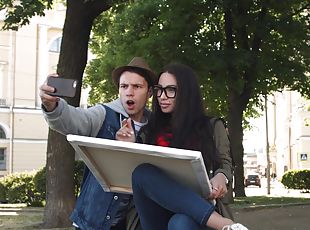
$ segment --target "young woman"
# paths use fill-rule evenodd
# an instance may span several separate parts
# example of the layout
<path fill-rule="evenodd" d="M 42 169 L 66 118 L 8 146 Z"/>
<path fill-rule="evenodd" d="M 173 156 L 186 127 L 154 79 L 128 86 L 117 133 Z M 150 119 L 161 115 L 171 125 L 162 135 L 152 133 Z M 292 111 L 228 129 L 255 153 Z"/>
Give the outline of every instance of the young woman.
<path fill-rule="evenodd" d="M 210 124 L 205 115 L 198 82 L 197 77 L 194 72 L 190 67 L 180 64 L 169 64 L 163 68 L 158 80 L 158 84 L 154 86 L 154 93 L 151 119 L 142 131 L 143 142 L 156 145 L 201 151 L 208 172 L 212 170 L 215 164 L 220 166 L 220 169 L 215 172 L 215 176 L 210 180 L 213 190 L 208 198 L 211 199 L 223 197 L 227 191 L 226 185 L 228 177 L 231 180 L 231 159 L 228 154 L 216 154 L 213 142 L 213 136 L 210 130 Z M 146 230 L 181 230 L 185 229 L 189 230 L 212 229 L 226 230 L 235 229 L 246 230 L 247 228 L 240 224 L 236 224 L 231 220 L 223 217 L 216 212 L 213 204 L 206 198 L 200 196 L 188 188 L 181 185 L 172 179 L 157 167 L 150 164 L 142 164 L 135 169 L 132 175 L 132 183 L 134 202 L 140 218 L 142 228 Z M 117 136 L 119 140 L 133 141 L 132 129 L 130 121 L 126 121 L 128 124 L 118 131 Z"/>

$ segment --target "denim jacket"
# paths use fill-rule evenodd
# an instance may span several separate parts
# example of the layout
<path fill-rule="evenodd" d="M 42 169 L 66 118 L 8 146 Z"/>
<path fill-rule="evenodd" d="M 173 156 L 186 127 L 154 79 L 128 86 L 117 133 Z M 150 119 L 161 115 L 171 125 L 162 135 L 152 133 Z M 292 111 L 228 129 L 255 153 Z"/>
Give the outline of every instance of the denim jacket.
<path fill-rule="evenodd" d="M 84 230 L 107 230 L 109 229 L 123 219 L 126 215 L 132 199 L 133 195 L 109 192 L 105 192 L 87 167 L 85 169 L 83 181 L 80 194 L 77 200 L 75 208 L 71 216 L 71 220 Z M 117 131 L 120 127 L 120 114 L 108 107 L 104 106 L 106 110 L 106 118 L 97 136 L 98 138 L 114 139 Z"/>

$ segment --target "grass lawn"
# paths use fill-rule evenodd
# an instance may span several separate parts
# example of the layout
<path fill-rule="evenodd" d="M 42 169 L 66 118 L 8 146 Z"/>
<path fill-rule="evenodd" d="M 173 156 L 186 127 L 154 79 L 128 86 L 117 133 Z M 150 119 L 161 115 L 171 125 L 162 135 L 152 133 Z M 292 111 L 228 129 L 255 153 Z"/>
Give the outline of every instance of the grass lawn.
<path fill-rule="evenodd" d="M 34 208 L 19 204 L 0 204 L 0 229 L 22 230 L 38 229 L 42 230 L 45 229 L 39 226 L 42 224 L 43 218 L 43 208 Z M 233 208 L 240 209 L 250 207 L 255 207 L 267 205 L 281 205 L 297 203 L 310 203 L 310 198 L 279 197 L 257 196 L 247 197 L 235 198 L 235 202 L 230 206 Z M 60 230 L 75 230 L 71 227 L 69 228 L 63 228 Z"/>
<path fill-rule="evenodd" d="M 266 206 L 283 205 L 301 203 L 310 203 L 310 198 L 292 197 L 279 197 L 259 196 L 253 196 L 249 197 L 235 197 L 234 199 L 234 203 L 230 206 L 233 208 L 243 208 L 261 206 Z"/>
<path fill-rule="evenodd" d="M 38 229 L 42 230 L 46 228 L 41 227 L 43 220 L 43 214 L 44 208 L 41 208 L 27 207 L 23 204 L 0 204 L 0 229 L 22 230 Z M 70 228 L 60 228 L 58 229 L 65 230 L 74 230 L 73 226 Z M 55 230 L 59 228 L 57 228 L 53 229 Z"/>
<path fill-rule="evenodd" d="M 26 214 L 10 215 L 0 215 L 0 229 L 14 229 L 18 230 L 25 229 L 40 229 L 39 225 L 41 224 L 42 220 L 42 215 L 37 213 L 35 214 L 31 213 L 31 214 L 24 215 Z"/>

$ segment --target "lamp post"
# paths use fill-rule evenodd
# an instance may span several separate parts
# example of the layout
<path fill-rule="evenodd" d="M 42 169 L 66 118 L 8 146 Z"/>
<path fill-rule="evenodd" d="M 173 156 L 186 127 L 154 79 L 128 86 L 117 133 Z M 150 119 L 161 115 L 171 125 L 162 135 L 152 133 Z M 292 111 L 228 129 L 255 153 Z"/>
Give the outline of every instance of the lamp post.
<path fill-rule="evenodd" d="M 267 165 L 267 169 L 266 173 L 267 181 L 267 193 L 269 196 L 270 192 L 270 162 L 269 145 L 269 137 L 268 132 L 269 134 L 268 125 L 268 119 L 267 102 L 267 95 L 264 96 L 265 102 L 265 117 L 266 133 L 266 149 Z"/>

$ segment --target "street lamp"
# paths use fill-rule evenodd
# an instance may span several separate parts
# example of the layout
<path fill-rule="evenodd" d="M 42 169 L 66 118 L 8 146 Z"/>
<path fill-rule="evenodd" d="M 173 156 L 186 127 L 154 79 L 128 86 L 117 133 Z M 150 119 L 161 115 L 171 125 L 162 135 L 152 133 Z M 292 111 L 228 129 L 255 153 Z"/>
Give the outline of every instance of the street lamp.
<path fill-rule="evenodd" d="M 268 119 L 267 102 L 267 95 L 264 96 L 265 102 L 265 117 L 266 133 L 266 149 L 267 165 L 267 169 L 266 173 L 267 181 L 267 193 L 269 196 L 270 192 L 270 162 L 269 145 L 269 137 L 268 132 L 269 134 L 268 125 Z"/>

